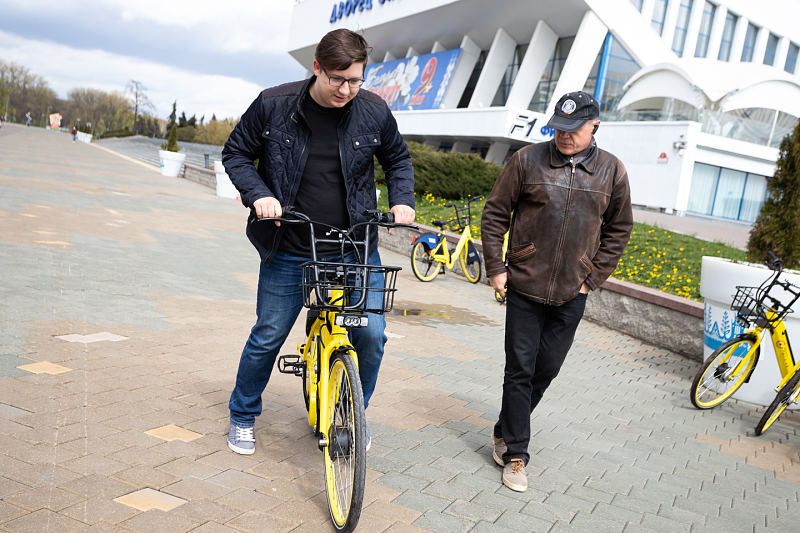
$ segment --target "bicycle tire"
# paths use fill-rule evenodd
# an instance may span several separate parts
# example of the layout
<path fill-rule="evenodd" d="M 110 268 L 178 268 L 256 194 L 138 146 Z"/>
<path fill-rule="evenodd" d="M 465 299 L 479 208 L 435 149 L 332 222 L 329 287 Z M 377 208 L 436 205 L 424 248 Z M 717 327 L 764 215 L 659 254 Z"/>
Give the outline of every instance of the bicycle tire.
<path fill-rule="evenodd" d="M 734 394 L 749 377 L 757 363 L 760 351 L 760 346 L 751 352 L 751 346 L 757 342 L 756 336 L 751 334 L 742 334 L 727 341 L 714 351 L 694 377 L 690 390 L 690 400 L 697 409 L 711 409 L 721 404 Z M 744 365 L 733 380 L 727 372 L 738 366 L 739 362 L 734 366 L 728 365 L 729 357 L 739 357 L 745 358 Z M 740 350 L 747 350 L 740 356 L 733 355 Z"/>
<path fill-rule="evenodd" d="M 467 261 L 469 242 L 462 249 L 459 258 L 462 270 L 467 280 L 474 284 L 479 283 L 481 276 L 481 267 L 482 259 L 480 254 L 476 248 L 475 253 L 478 259 L 469 264 Z"/>
<path fill-rule="evenodd" d="M 761 418 L 755 429 L 755 435 L 759 436 L 771 426 L 780 416 L 787 407 L 793 403 L 793 399 L 800 383 L 800 373 L 796 372 L 784 386 L 779 391 L 774 399 Z"/>
<path fill-rule="evenodd" d="M 366 425 L 363 396 L 360 380 L 353 358 L 348 351 L 340 350 L 335 353 L 331 360 L 327 394 L 328 400 L 328 408 L 323 421 L 328 430 L 328 443 L 323 447 L 325 491 L 334 528 L 341 532 L 350 532 L 355 528 L 360 517 L 364 494 L 366 465 Z"/>
<path fill-rule="evenodd" d="M 411 261 L 412 271 L 417 279 L 424 282 L 428 282 L 433 280 L 438 275 L 441 268 L 441 263 L 433 259 L 422 241 L 418 241 L 412 246 L 411 255 Z"/>
<path fill-rule="evenodd" d="M 505 296 L 501 296 L 497 291 L 494 291 L 494 296 L 496 301 L 502 305 L 503 303 L 504 305 L 506 301 L 506 297 Z"/>

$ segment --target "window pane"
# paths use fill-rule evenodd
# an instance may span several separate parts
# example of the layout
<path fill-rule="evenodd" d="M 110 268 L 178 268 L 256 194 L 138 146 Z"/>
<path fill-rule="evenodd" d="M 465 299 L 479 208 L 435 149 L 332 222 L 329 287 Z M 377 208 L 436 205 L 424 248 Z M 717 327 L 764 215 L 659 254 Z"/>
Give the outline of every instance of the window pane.
<path fill-rule="evenodd" d="M 774 65 L 776 51 L 778 46 L 779 38 L 777 35 L 771 33 L 769 36 L 765 53 L 764 60 L 764 64 L 769 65 Z"/>
<path fill-rule="evenodd" d="M 672 46 L 672 50 L 679 56 L 683 55 L 689 19 L 691 11 L 693 0 L 681 0 Z"/>
<path fill-rule="evenodd" d="M 757 27 L 751 23 L 748 26 L 745 38 L 741 59 L 742 62 L 750 62 L 753 60 L 753 56 L 755 47 L 755 43 L 758 31 Z"/>
<path fill-rule="evenodd" d="M 687 210 L 691 212 L 706 215 L 710 214 L 714 197 L 714 192 L 716 188 L 716 182 L 719 171 L 719 167 L 714 166 L 701 163 L 695 163 L 693 173 L 691 185 L 689 201 Z"/>
<path fill-rule="evenodd" d="M 705 1 L 700 29 L 698 35 L 697 43 L 695 51 L 695 57 L 706 57 L 708 46 L 710 35 L 711 27 L 716 10 L 716 6 L 707 1 Z"/>
<path fill-rule="evenodd" d="M 718 56 L 718 60 L 725 61 L 729 60 L 735 28 L 738 20 L 737 16 L 730 13 L 727 14 Z"/>
<path fill-rule="evenodd" d="M 739 220 L 747 222 L 755 222 L 766 196 L 766 177 L 754 174 L 748 174 L 739 217 Z"/>
<path fill-rule="evenodd" d="M 737 219 L 738 217 L 746 177 L 746 173 L 725 168 L 722 168 L 718 182 L 712 215 L 726 218 Z"/>
<path fill-rule="evenodd" d="M 668 2 L 668 0 L 655 0 L 651 22 L 652 26 L 660 36 L 663 32 L 664 23 Z"/>

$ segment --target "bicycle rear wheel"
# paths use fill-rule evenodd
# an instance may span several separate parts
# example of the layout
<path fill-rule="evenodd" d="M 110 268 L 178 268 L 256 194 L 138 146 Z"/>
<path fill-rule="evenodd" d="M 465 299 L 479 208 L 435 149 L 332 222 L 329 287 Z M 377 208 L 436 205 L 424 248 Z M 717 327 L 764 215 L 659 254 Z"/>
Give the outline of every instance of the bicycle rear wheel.
<path fill-rule="evenodd" d="M 355 364 L 349 352 L 345 351 L 337 351 L 331 360 L 330 375 L 327 393 L 328 405 L 322 424 L 328 429 L 328 444 L 323 447 L 325 488 L 331 516 L 336 531 L 349 532 L 355 528 L 360 517 L 364 493 L 366 465 L 366 426 L 363 397 L 360 380 Z"/>
<path fill-rule="evenodd" d="M 798 391 L 800 388 L 800 373 L 795 373 L 793 377 L 780 389 L 775 398 L 763 415 L 755 429 L 755 435 L 758 436 L 768 429 L 780 416 L 787 407 L 792 404 L 798 396 Z"/>
<path fill-rule="evenodd" d="M 472 263 L 467 262 L 468 256 L 468 248 L 471 243 L 467 243 L 462 249 L 459 257 L 462 270 L 466 278 L 472 283 L 477 283 L 481 277 L 481 257 L 477 249 L 473 250 L 477 258 Z"/>
<path fill-rule="evenodd" d="M 696 375 L 690 388 L 690 398 L 693 405 L 699 409 L 708 409 L 718 406 L 730 397 L 749 377 L 758 359 L 760 348 L 752 349 L 757 340 L 756 336 L 751 334 L 742 334 L 726 342 L 713 352 Z"/>
<path fill-rule="evenodd" d="M 431 255 L 422 241 L 417 241 L 413 246 L 411 252 L 411 264 L 414 275 L 421 281 L 425 282 L 432 281 L 438 275 L 441 268 L 441 263 L 433 259 Z"/>

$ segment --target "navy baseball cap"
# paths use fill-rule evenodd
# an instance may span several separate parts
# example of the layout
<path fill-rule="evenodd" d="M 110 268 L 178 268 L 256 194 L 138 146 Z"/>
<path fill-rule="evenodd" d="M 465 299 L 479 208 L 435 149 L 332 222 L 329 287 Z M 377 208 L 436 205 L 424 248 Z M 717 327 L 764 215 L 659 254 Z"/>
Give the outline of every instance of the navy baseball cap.
<path fill-rule="evenodd" d="M 596 100 L 586 92 L 580 91 L 565 94 L 558 101 L 555 107 L 554 113 L 548 122 L 547 126 L 554 129 L 567 132 L 574 132 L 584 125 L 589 120 L 599 118 L 599 106 Z"/>

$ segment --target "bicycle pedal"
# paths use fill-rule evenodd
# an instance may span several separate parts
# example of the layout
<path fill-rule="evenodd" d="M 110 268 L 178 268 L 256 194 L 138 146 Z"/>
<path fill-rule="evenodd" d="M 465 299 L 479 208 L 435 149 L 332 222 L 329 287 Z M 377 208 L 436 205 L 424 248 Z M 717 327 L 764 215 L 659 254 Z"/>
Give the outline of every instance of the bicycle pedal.
<path fill-rule="evenodd" d="M 285 374 L 292 374 L 296 376 L 302 376 L 305 365 L 305 363 L 299 355 L 284 355 L 278 357 L 278 371 Z"/>

